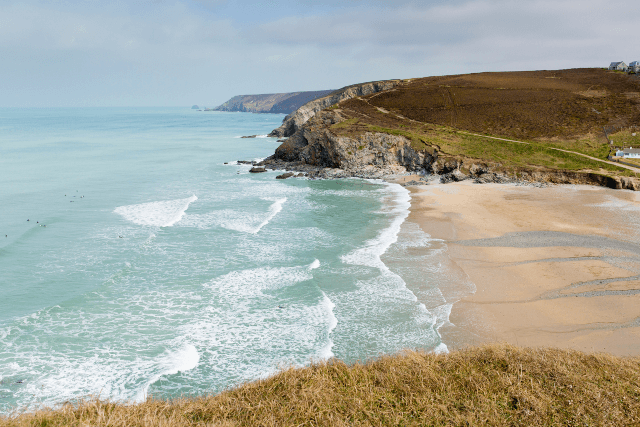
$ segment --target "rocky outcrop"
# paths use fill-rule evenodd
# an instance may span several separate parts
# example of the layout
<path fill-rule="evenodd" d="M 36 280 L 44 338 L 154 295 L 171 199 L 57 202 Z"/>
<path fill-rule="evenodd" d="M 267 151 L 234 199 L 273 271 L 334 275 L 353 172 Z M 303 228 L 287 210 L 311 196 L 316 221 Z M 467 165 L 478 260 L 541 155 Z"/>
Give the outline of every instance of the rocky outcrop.
<path fill-rule="evenodd" d="M 443 157 L 435 149 L 417 150 L 412 147 L 411 141 L 402 136 L 368 132 L 355 137 L 340 136 L 333 133 L 331 127 L 345 120 L 338 111 L 333 110 L 320 111 L 277 148 L 275 154 L 258 164 L 268 169 L 285 170 L 303 172 L 310 178 L 343 178 L 347 177 L 382 178 L 391 175 L 399 175 L 407 172 L 438 176 L 441 183 L 457 182 L 471 179 L 478 183 L 513 183 L 540 186 L 552 184 L 582 184 L 603 186 L 616 189 L 640 190 L 640 182 L 637 178 L 610 176 L 590 172 L 551 170 L 539 168 L 524 169 L 516 171 L 506 171 L 498 164 L 485 163 L 476 159 Z"/>
<path fill-rule="evenodd" d="M 325 97 L 319 98 L 307 103 L 285 118 L 282 125 L 278 128 L 272 131 L 268 136 L 275 137 L 286 137 L 291 136 L 302 127 L 302 125 L 317 113 L 344 100 L 360 96 L 364 96 L 386 90 L 392 89 L 400 84 L 402 80 L 389 80 L 387 81 L 380 81 L 348 86 L 333 92 Z"/>
<path fill-rule="evenodd" d="M 411 146 L 411 141 L 404 137 L 380 133 L 369 132 L 355 138 L 338 136 L 331 132 L 331 125 L 340 123 L 343 119 L 337 111 L 320 111 L 299 130 L 277 148 L 273 160 L 306 164 L 324 168 L 339 169 L 352 176 L 357 176 L 360 171 L 384 167 L 393 169 L 394 173 L 409 171 L 421 171 L 429 168 L 435 159 L 432 154 L 426 151 L 416 151 Z"/>

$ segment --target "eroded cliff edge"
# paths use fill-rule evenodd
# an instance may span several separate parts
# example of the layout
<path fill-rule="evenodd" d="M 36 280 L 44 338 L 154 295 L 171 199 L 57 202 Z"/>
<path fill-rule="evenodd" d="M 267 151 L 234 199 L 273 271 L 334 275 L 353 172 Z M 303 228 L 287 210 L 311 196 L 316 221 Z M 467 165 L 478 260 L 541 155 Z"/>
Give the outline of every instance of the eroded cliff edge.
<path fill-rule="evenodd" d="M 389 80 L 387 81 L 378 81 L 348 86 L 333 92 L 326 96 L 319 98 L 307 103 L 285 118 L 282 125 L 278 128 L 272 131 L 268 136 L 275 137 L 288 137 L 292 135 L 301 128 L 304 123 L 305 123 L 318 112 L 345 100 L 360 96 L 365 96 L 394 88 L 402 82 L 401 80 Z"/>
<path fill-rule="evenodd" d="M 610 143 L 601 133 L 603 123 L 634 124 L 640 113 L 640 107 L 633 94 L 640 92 L 637 82 L 601 70 L 583 69 L 524 73 L 493 73 L 371 83 L 349 87 L 306 105 L 290 116 L 272 135 L 291 135 L 263 165 L 269 168 L 302 171 L 313 177 L 342 177 L 355 176 L 373 178 L 408 172 L 424 175 L 439 175 L 441 182 L 473 179 L 479 182 L 509 182 L 589 184 L 636 190 L 640 188 L 637 171 L 606 162 Z M 595 95 L 588 90 L 595 83 L 606 89 Z"/>
<path fill-rule="evenodd" d="M 337 110 L 319 112 L 277 148 L 275 154 L 258 164 L 268 169 L 304 172 L 308 177 L 321 179 L 354 177 L 367 178 L 386 178 L 409 173 L 426 176 L 438 176 L 441 183 L 456 182 L 471 179 L 478 183 L 539 183 L 596 185 L 619 189 L 640 190 L 640 180 L 634 177 L 613 176 L 591 171 L 566 171 L 532 167 L 511 170 L 500 164 L 459 156 L 450 156 L 430 147 L 416 147 L 415 142 L 404 136 L 378 132 L 367 132 L 351 137 L 338 135 L 332 131 L 348 120 Z"/>

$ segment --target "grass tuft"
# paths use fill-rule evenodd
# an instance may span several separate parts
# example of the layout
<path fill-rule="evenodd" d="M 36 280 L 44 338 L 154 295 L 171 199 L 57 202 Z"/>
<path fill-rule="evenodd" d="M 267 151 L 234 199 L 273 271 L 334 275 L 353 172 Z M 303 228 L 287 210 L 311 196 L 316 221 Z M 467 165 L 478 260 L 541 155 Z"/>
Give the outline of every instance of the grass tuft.
<path fill-rule="evenodd" d="M 634 425 L 640 422 L 640 358 L 620 358 L 603 354 L 586 354 L 572 350 L 520 348 L 508 345 L 487 345 L 442 355 L 408 351 L 400 355 L 383 357 L 365 364 L 348 365 L 336 360 L 303 368 L 285 370 L 270 378 L 243 385 L 217 395 L 168 401 L 151 399 L 141 404 L 125 405 L 93 400 L 9 418 L 0 418 L 0 426 L 206 426 L 288 426 L 311 425 L 341 426 L 352 425 L 456 425 Z"/>

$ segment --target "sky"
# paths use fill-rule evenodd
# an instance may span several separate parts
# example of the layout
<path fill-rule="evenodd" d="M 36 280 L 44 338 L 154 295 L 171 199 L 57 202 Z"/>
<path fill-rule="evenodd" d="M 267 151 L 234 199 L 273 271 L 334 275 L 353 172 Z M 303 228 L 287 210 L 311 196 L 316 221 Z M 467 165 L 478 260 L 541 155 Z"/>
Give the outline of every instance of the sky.
<path fill-rule="evenodd" d="M 506 71 L 608 66 L 609 62 L 640 60 L 640 45 L 637 28 L 640 23 L 640 0 L 473 0 L 387 1 L 373 0 L 299 1 L 181 0 L 0 0 L 0 107 L 187 106 L 216 106 L 235 95 L 332 89 L 367 81 L 489 71 Z"/>

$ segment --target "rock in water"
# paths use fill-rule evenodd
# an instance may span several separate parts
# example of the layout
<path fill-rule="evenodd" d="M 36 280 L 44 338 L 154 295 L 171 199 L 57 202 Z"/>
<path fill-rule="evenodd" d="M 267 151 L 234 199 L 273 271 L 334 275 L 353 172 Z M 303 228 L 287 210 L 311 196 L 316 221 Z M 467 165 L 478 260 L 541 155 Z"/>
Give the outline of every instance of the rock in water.
<path fill-rule="evenodd" d="M 290 172 L 276 176 L 276 179 L 286 179 L 291 177 L 295 175 L 294 173 Z"/>
<path fill-rule="evenodd" d="M 266 172 L 266 169 L 263 167 L 252 167 L 249 172 L 252 173 L 259 173 Z"/>

